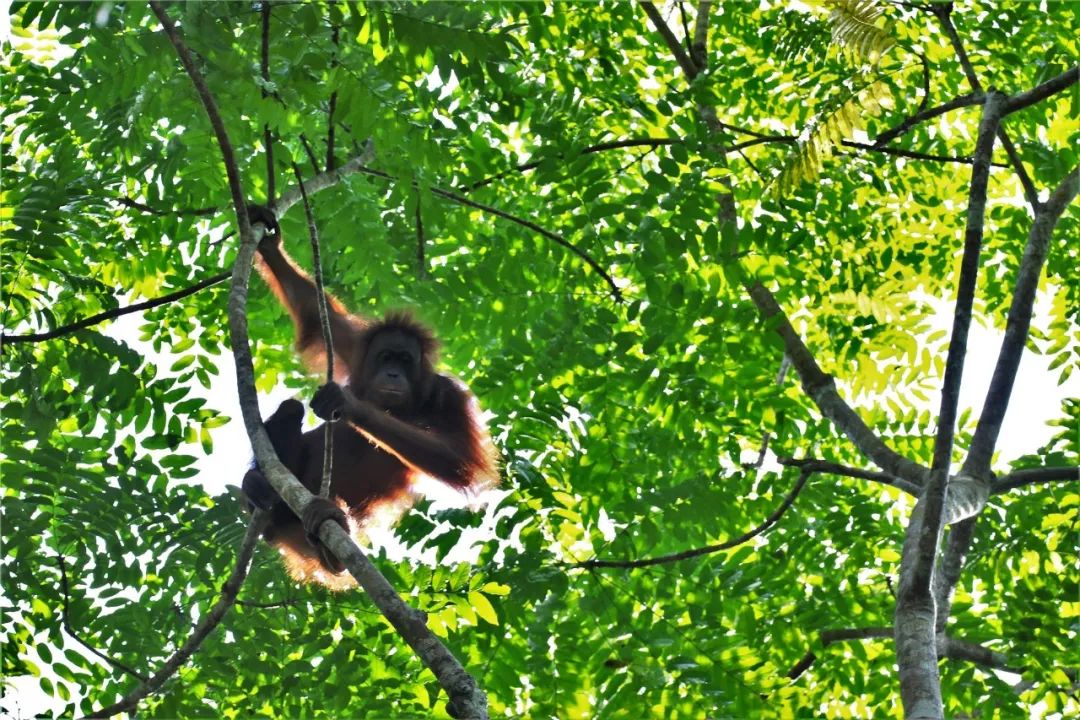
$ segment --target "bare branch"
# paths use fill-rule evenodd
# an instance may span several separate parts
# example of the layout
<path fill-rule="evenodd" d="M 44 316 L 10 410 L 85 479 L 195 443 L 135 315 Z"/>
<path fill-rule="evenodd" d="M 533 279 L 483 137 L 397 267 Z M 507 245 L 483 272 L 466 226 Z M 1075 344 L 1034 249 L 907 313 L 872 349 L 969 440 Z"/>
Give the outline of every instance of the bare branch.
<path fill-rule="evenodd" d="M 640 4 L 656 29 L 661 35 L 685 74 L 691 80 L 697 76 L 700 71 L 683 47 L 656 7 L 653 2 L 645 1 Z"/>
<path fill-rule="evenodd" d="M 229 278 L 231 273 L 227 272 L 215 275 L 186 288 L 149 300 L 99 313 L 67 325 L 45 332 L 20 335 L 0 335 L 0 345 L 45 341 L 66 335 L 111 319 L 160 306 L 191 295 L 201 290 L 221 282 Z"/>
<path fill-rule="evenodd" d="M 61 614 L 62 626 L 67 633 L 88 651 L 101 659 L 109 665 L 133 676 L 141 681 L 146 682 L 148 677 L 120 661 L 113 658 L 99 650 L 87 641 L 76 632 L 70 621 L 70 595 L 64 555 L 58 554 L 57 559 L 60 572 L 62 609 Z"/>
<path fill-rule="evenodd" d="M 1074 67 L 1026 92 L 1010 97 L 1006 103 L 1004 115 L 1007 115 L 1041 101 L 1077 83 L 1080 79 L 1080 65 Z"/>
<path fill-rule="evenodd" d="M 707 41 L 709 25 L 709 20 L 712 4 L 711 0 L 702 0 L 697 6 L 694 32 L 691 44 L 691 57 L 697 67 L 706 69 L 708 60 L 707 51 Z"/>
<path fill-rule="evenodd" d="M 769 290 L 756 281 L 748 287 L 748 292 L 762 316 L 781 337 L 788 355 L 799 374 L 805 392 L 815 403 L 824 416 L 846 435 L 863 454 L 890 475 L 903 479 L 913 486 L 920 486 L 924 483 L 927 472 L 926 468 L 900 455 L 886 445 L 839 395 L 834 379 L 822 370 L 809 350 L 792 326 Z"/>
<path fill-rule="evenodd" d="M 234 568 L 222 588 L 220 597 L 211 609 L 199 622 L 183 645 L 164 663 L 158 671 L 119 701 L 88 715 L 87 718 L 105 718 L 135 709 L 139 701 L 160 689 L 198 649 L 206 638 L 221 622 L 234 603 L 247 574 L 254 549 L 265 526 L 266 515 L 258 510 L 252 517 L 238 551 Z"/>
<path fill-rule="evenodd" d="M 636 568 L 681 561 L 733 548 L 746 542 L 762 534 L 775 524 L 791 506 L 814 471 L 810 469 L 803 468 L 795 485 L 782 502 L 765 521 L 752 530 L 734 539 L 718 544 L 669 555 L 645 559 L 622 561 L 591 560 L 573 564 L 569 567 L 589 569 L 606 567 L 621 568 Z"/>
<path fill-rule="evenodd" d="M 780 465 L 804 468 L 810 471 L 878 482 L 895 487 L 913 496 L 918 496 L 921 491 L 920 487 L 904 479 L 885 473 L 871 471 L 854 468 L 823 460 L 808 458 L 804 459 L 786 458 L 777 458 Z"/>
<path fill-rule="evenodd" d="M 1015 379 L 1028 337 L 1039 279 L 1047 256 L 1053 231 L 1064 210 L 1080 192 L 1080 166 L 1076 166 L 1064 179 L 1049 197 L 1048 201 L 1037 209 L 1020 264 L 1006 324 L 1005 334 L 994 371 L 964 466 L 963 472 L 977 476 L 987 473 L 1010 399 Z"/>
<path fill-rule="evenodd" d="M 952 3 L 936 3 L 931 5 L 931 11 L 937 16 L 949 38 L 970 86 L 977 92 L 982 92 L 982 87 L 951 18 Z M 998 136 L 1019 178 L 1027 200 L 1031 207 L 1036 210 L 1039 206 L 1038 192 L 1026 170 L 1017 150 L 1003 127 L 999 127 L 997 131 Z"/>
<path fill-rule="evenodd" d="M 1017 470 L 992 482 L 991 493 L 998 494 L 1029 485 L 1054 482 L 1069 482 L 1080 481 L 1080 466 L 1070 466 L 1068 467 L 1051 467 Z"/>
<path fill-rule="evenodd" d="M 269 72 L 269 38 L 270 16 L 270 1 L 264 0 L 261 4 L 262 31 L 261 36 L 261 72 L 264 85 L 261 97 L 266 98 L 268 94 L 265 88 L 270 83 Z M 273 154 L 273 138 L 268 122 L 264 127 L 264 147 L 266 155 L 267 175 L 267 205 L 273 205 L 276 191 L 275 182 L 275 174 Z"/>
<path fill-rule="evenodd" d="M 866 628 L 836 629 L 822 631 L 819 636 L 822 649 L 834 643 L 853 640 L 876 639 L 892 639 L 892 627 L 868 627 Z M 818 658 L 813 651 L 808 651 L 804 657 L 790 669 L 785 676 L 792 680 L 798 679 L 813 663 Z"/>
<path fill-rule="evenodd" d="M 936 623 L 935 630 L 937 634 L 943 633 L 950 614 L 954 591 L 965 564 L 967 553 L 973 538 L 977 517 L 972 516 L 950 527 L 947 544 L 938 571 L 934 576 L 934 593 L 936 609 Z"/>
<path fill-rule="evenodd" d="M 125 207 L 156 216 L 213 216 L 221 210 L 216 207 L 210 207 L 191 209 L 169 209 L 167 210 L 157 209 L 128 197 L 122 197 L 115 199 L 119 204 Z"/>
<path fill-rule="evenodd" d="M 553 241 L 557 244 L 569 250 L 583 260 L 606 281 L 616 302 L 622 302 L 622 293 L 612 276 L 594 259 L 578 247 L 554 233 L 531 221 L 510 214 L 488 205 L 478 203 L 460 194 L 433 187 L 429 189 L 432 194 L 472 208 L 477 209 L 509 221 L 531 230 Z M 358 172 L 388 180 L 396 179 L 387 173 L 362 166 Z M 418 183 L 413 181 L 413 188 L 419 188 Z"/>

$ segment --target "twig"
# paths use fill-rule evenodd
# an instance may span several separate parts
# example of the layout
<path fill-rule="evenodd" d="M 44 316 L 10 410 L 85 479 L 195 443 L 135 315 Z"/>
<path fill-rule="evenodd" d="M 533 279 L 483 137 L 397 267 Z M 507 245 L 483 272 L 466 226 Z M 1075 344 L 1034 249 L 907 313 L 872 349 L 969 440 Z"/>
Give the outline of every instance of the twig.
<path fill-rule="evenodd" d="M 606 281 L 616 302 L 622 302 L 621 291 L 612 276 L 593 258 L 573 244 L 554 233 L 531 221 L 510 214 L 488 205 L 476 202 L 459 194 L 438 188 L 432 187 L 429 191 L 434 195 L 448 199 L 460 204 L 477 209 L 509 221 L 531 230 L 555 242 L 559 245 L 569 250 L 583 260 Z M 364 174 L 392 181 L 394 177 L 384 172 L 361 166 L 358 171 Z M 413 181 L 413 188 L 418 187 L 418 183 Z"/>
<path fill-rule="evenodd" d="M 335 148 L 335 125 L 334 117 L 338 94 L 336 88 L 332 91 L 329 102 L 328 115 L 326 171 L 334 170 L 335 164 L 334 154 Z M 331 61 L 331 69 L 337 68 L 338 64 L 337 54 L 339 42 L 339 27 L 335 25 L 332 31 L 332 41 L 335 47 L 335 51 Z"/>
<path fill-rule="evenodd" d="M 786 316 L 769 290 L 759 283 L 748 284 L 747 290 L 763 318 L 783 340 L 786 352 L 800 377 L 804 391 L 814 402 L 822 413 L 838 429 L 845 434 L 864 455 L 890 475 L 906 480 L 911 486 L 922 486 L 928 469 L 902 456 L 887 446 L 839 395 L 834 379 L 823 371 Z"/>
<path fill-rule="evenodd" d="M 12 344 L 44 341 L 66 335 L 111 319 L 160 306 L 191 295 L 203 289 L 224 281 L 230 277 L 229 271 L 208 278 L 186 288 L 155 298 L 124 307 L 112 309 L 54 329 L 46 332 L 17 335 L 0 335 L 1 344 Z"/>
<path fill-rule="evenodd" d="M 663 18 L 653 2 L 645 1 L 641 5 L 656 29 L 661 34 L 687 78 L 692 79 L 698 75 L 699 69 L 687 53 Z"/>
<path fill-rule="evenodd" d="M 417 267 L 419 277 L 424 278 L 426 274 L 425 243 L 426 243 L 424 229 L 421 205 L 421 199 L 419 189 L 415 191 L 415 198 L 416 202 L 414 211 L 417 251 Z"/>
<path fill-rule="evenodd" d="M 980 91 L 960 96 L 940 105 L 921 111 L 905 119 L 895 127 L 879 134 L 874 139 L 874 145 L 880 146 L 904 134 L 912 127 L 956 109 L 983 104 L 985 95 Z"/>
<path fill-rule="evenodd" d="M 299 137 L 306 153 L 312 166 L 313 171 L 316 175 L 320 173 L 321 169 L 313 149 L 305 134 L 304 133 L 300 133 Z"/>
<path fill-rule="evenodd" d="M 783 466 L 804 468 L 816 472 L 877 482 L 895 487 L 917 497 L 921 491 L 920 487 L 904 479 L 885 473 L 854 468 L 823 460 L 808 458 L 803 459 L 787 458 L 778 458 L 778 462 Z"/>
<path fill-rule="evenodd" d="M 211 216 L 219 212 L 220 208 L 214 207 L 210 207 L 191 209 L 169 209 L 165 210 L 154 208 L 148 205 L 128 197 L 121 197 L 116 199 L 120 205 L 152 215 L 157 216 Z"/>
<path fill-rule="evenodd" d="M 931 4 L 931 11 L 937 16 L 952 44 L 969 85 L 977 92 L 982 92 L 982 87 L 951 18 L 952 5 L 948 4 Z M 997 130 L 997 134 L 1019 178 L 1029 205 L 1034 209 L 1039 208 L 1038 192 L 1029 176 L 1015 147 L 1004 128 L 999 126 Z"/>
<path fill-rule="evenodd" d="M 1080 466 L 1070 466 L 1068 467 L 1052 467 L 1017 470 L 992 482 L 991 494 L 998 494 L 1029 485 L 1054 482 L 1071 482 L 1080 481 Z"/>
<path fill-rule="evenodd" d="M 1076 166 L 1063 180 L 1044 204 L 1037 208 L 1017 274 L 1017 278 L 1007 319 L 1004 337 L 995 368 L 965 462 L 963 471 L 978 477 L 989 470 L 990 462 L 1008 406 L 1019 365 L 1029 333 L 1036 292 L 1055 226 L 1066 208 L 1080 191 L 1080 166 Z"/>
<path fill-rule="evenodd" d="M 334 349 L 322 273 L 320 248 L 317 229 L 310 202 L 305 189 L 299 168 L 294 161 L 292 167 L 301 195 L 311 241 L 313 273 L 317 299 L 317 307 L 326 353 L 327 370 L 326 383 L 334 382 Z M 324 446 L 322 472 L 319 497 L 329 498 L 332 472 L 333 448 L 333 432 L 336 416 L 324 423 Z"/>
<path fill-rule="evenodd" d="M 222 588 L 221 595 L 210 611 L 201 619 L 185 642 L 161 667 L 157 672 L 116 703 L 90 714 L 86 718 L 107 718 L 122 712 L 134 710 L 140 700 L 160 689 L 198 649 L 209 634 L 218 626 L 234 603 L 246 576 L 254 550 L 265 523 L 266 515 L 261 511 L 256 511 L 250 521 L 238 552 L 234 568 Z M 153 2 L 152 7 L 158 12 L 157 2 Z"/>
<path fill-rule="evenodd" d="M 261 7 L 262 30 L 261 39 L 261 72 L 264 85 L 261 93 L 264 100 L 268 95 L 266 88 L 270 81 L 269 74 L 269 38 L 270 16 L 270 4 L 269 0 L 263 0 Z M 276 192 L 275 183 L 275 172 L 273 156 L 273 141 L 271 131 L 268 122 L 264 126 L 264 145 L 266 154 L 267 174 L 267 204 L 273 206 Z"/>
<path fill-rule="evenodd" d="M 113 658 L 98 649 L 83 638 L 75 631 L 70 621 L 69 594 L 69 588 L 66 570 L 66 563 L 62 554 L 58 554 L 57 559 L 60 572 L 62 607 L 62 625 L 65 631 L 88 651 L 100 658 L 109 665 L 127 673 L 143 682 L 147 682 L 147 676 L 120 661 Z"/>
<path fill-rule="evenodd" d="M 733 548 L 744 543 L 765 532 L 776 523 L 791 506 L 814 470 L 803 468 L 795 485 L 782 502 L 762 523 L 752 530 L 736 538 L 722 543 L 664 556 L 644 559 L 623 561 L 590 560 L 573 564 L 569 567 L 588 569 L 603 568 L 638 568 L 680 561 L 697 557 Z"/>

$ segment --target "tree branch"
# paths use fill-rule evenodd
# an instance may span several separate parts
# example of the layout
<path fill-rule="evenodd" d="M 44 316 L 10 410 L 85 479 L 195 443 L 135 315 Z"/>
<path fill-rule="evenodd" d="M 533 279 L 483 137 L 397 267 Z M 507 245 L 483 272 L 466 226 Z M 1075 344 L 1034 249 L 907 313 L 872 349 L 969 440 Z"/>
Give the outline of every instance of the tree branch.
<path fill-rule="evenodd" d="M 813 459 L 778 458 L 778 462 L 784 466 L 804 468 L 816 472 L 877 482 L 892 486 L 917 497 L 921 491 L 920 487 L 904 479 L 885 473 L 871 471 L 854 468 L 823 460 Z"/>
<path fill-rule="evenodd" d="M 657 31 L 661 34 L 687 78 L 691 80 L 697 76 L 700 70 L 684 49 L 656 7 L 653 2 L 645 1 L 641 5 Z"/>
<path fill-rule="evenodd" d="M 125 207 L 156 216 L 212 216 L 219 212 L 220 209 L 216 207 L 209 207 L 193 209 L 177 209 L 163 210 L 157 209 L 128 197 L 118 197 L 115 202 Z"/>
<path fill-rule="evenodd" d="M 573 244 L 554 233 L 533 222 L 510 214 L 493 207 L 476 202 L 462 195 L 435 187 L 430 187 L 432 194 L 513 222 L 553 241 L 557 244 L 569 250 L 583 260 L 606 281 L 616 302 L 622 302 L 622 293 L 612 276 L 593 258 Z M 396 179 L 387 173 L 362 166 L 358 172 L 388 180 Z M 418 183 L 413 180 L 413 188 L 419 188 Z"/>
<path fill-rule="evenodd" d="M 857 628 L 826 630 L 821 632 L 819 637 L 822 650 L 834 643 L 853 640 L 876 639 L 890 639 L 892 635 L 892 627 L 868 627 L 866 628 Z M 813 651 L 807 651 L 806 655 L 787 672 L 786 677 L 793 681 L 797 679 L 816 661 L 817 657 Z"/>
<path fill-rule="evenodd" d="M 914 126 L 959 108 L 979 105 L 984 102 L 984 96 L 982 92 L 975 92 L 961 96 L 942 104 L 919 112 L 905 119 L 895 127 L 879 134 L 874 139 L 874 145 L 881 146 L 890 141 L 903 135 Z"/>
<path fill-rule="evenodd" d="M 570 565 L 570 567 L 587 569 L 604 568 L 638 568 L 681 561 L 733 548 L 746 542 L 762 534 L 775 524 L 791 506 L 809 478 L 815 471 L 804 467 L 795 485 L 782 502 L 768 517 L 765 521 L 749 532 L 726 542 L 669 555 L 645 559 L 621 561 L 590 560 Z"/>
<path fill-rule="evenodd" d="M 937 16 L 949 38 L 970 86 L 977 92 L 982 92 L 982 87 L 951 18 L 952 5 L 948 4 L 931 4 L 931 10 Z M 1034 209 L 1039 208 L 1038 192 L 1029 176 L 1015 147 L 1004 128 L 999 126 L 997 130 L 997 134 L 1019 178 L 1029 205 Z"/>
<path fill-rule="evenodd" d="M 269 38 L 270 16 L 270 4 L 269 0 L 264 0 L 261 4 L 261 18 L 262 22 L 260 67 L 264 86 L 261 93 L 264 100 L 268 95 L 266 88 L 270 81 L 269 74 Z M 275 182 L 275 174 L 273 154 L 273 141 L 271 131 L 268 122 L 264 126 L 264 143 L 266 156 L 267 174 L 267 205 L 273 205 L 276 191 Z"/>
<path fill-rule="evenodd" d="M 62 554 L 57 554 L 57 560 L 60 572 L 62 609 L 61 613 L 62 627 L 70 636 L 88 651 L 101 659 L 109 665 L 131 675 L 141 681 L 146 682 L 148 677 L 122 662 L 111 657 L 98 649 L 84 639 L 75 630 L 70 621 L 70 595 L 65 560 Z"/>
<path fill-rule="evenodd" d="M 1080 466 L 1070 466 L 1068 467 L 1049 467 L 1018 470 L 993 481 L 991 487 L 991 494 L 1001 494 L 1017 488 L 1040 483 L 1080 481 Z"/>
<path fill-rule="evenodd" d="M 1080 64 L 1047 81 L 1026 92 L 1010 97 L 1006 103 L 1003 115 L 1007 115 L 1041 101 L 1077 83 L 1080 79 Z"/>
<path fill-rule="evenodd" d="M 788 356 L 799 374 L 804 391 L 812 399 L 823 415 L 845 434 L 864 455 L 890 475 L 904 479 L 912 486 L 923 486 L 927 472 L 926 468 L 902 456 L 887 446 L 839 395 L 834 379 L 822 370 L 779 306 L 771 292 L 758 282 L 748 286 L 748 292 L 763 318 L 782 339 Z"/>
<path fill-rule="evenodd" d="M 984 402 L 983 407 L 962 472 L 979 477 L 988 473 L 992 456 L 1010 400 L 1015 379 L 1028 337 L 1038 284 L 1047 255 L 1054 228 L 1066 208 L 1080 191 L 1080 166 L 1077 166 L 1065 177 L 1046 202 L 1037 208 L 1017 274 L 1017 278 L 1007 319 L 1005 332 L 995 369 Z"/>
<path fill-rule="evenodd" d="M 226 280 L 231 276 L 228 271 L 208 278 L 186 288 L 162 296 L 125 307 L 112 309 L 54 329 L 49 331 L 22 335 L 0 335 L 0 344 L 13 344 L 45 341 L 66 335 L 111 319 L 160 306 L 191 295 L 201 290 Z"/>
<path fill-rule="evenodd" d="M 87 718 L 107 718 L 136 708 L 139 701 L 160 689 L 198 649 L 206 638 L 221 622 L 234 603 L 247 574 L 254 549 L 265 526 L 266 514 L 256 510 L 251 519 L 237 554 L 236 564 L 222 588 L 220 597 L 211 609 L 198 623 L 185 643 L 162 664 L 159 670 L 116 703 L 91 713 Z"/>

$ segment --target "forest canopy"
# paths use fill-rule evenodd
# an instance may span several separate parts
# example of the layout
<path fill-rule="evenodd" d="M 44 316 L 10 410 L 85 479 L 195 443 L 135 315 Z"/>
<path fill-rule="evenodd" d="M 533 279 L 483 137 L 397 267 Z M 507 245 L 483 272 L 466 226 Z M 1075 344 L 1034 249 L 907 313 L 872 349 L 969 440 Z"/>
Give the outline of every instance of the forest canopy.
<path fill-rule="evenodd" d="M 1071 3 L 818 2 L 412 2 L 12 3 L 3 44 L 0 337 L 3 708 L 10 716 L 313 717 L 747 718 L 752 717 L 1063 718 L 1078 715 L 1080 458 L 1079 26 Z M 500 487 L 471 504 L 422 500 L 368 556 L 397 595 L 297 586 L 256 531 L 226 457 L 251 455 L 222 433 L 246 419 L 260 463 L 256 395 L 309 399 L 323 380 L 297 359 L 289 316 L 248 269 L 262 229 L 247 222 L 245 202 L 275 206 L 291 256 L 314 271 L 300 178 L 308 195 L 327 290 L 370 317 L 406 307 L 438 332 L 441 370 L 466 382 L 481 404 L 500 456 Z"/>

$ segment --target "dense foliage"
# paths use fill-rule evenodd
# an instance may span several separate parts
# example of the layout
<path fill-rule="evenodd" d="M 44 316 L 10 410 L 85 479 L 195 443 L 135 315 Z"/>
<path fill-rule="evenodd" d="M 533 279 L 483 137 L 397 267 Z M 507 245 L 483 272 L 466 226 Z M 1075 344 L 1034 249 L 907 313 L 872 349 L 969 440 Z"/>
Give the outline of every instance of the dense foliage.
<path fill-rule="evenodd" d="M 358 312 L 413 306 L 441 334 L 443 366 L 467 381 L 488 411 L 504 460 L 503 491 L 485 513 L 418 507 L 396 528 L 412 559 L 377 564 L 487 691 L 493 717 L 882 717 L 901 713 L 891 626 L 902 538 L 914 500 L 891 483 L 817 472 L 773 528 L 734 548 L 639 568 L 574 567 L 581 561 L 646 559 L 720 543 L 761 525 L 801 474 L 777 458 L 817 458 L 868 471 L 876 468 L 820 411 L 786 361 L 784 343 L 746 293 L 747 276 L 766 285 L 844 398 L 891 449 L 929 467 L 942 374 L 960 255 L 979 106 L 964 106 L 902 129 L 906 119 L 973 91 L 937 13 L 908 4 L 834 3 L 829 8 L 726 2 L 710 6 L 706 47 L 680 44 L 701 70 L 692 81 L 639 3 L 271 3 L 267 81 L 261 73 L 262 7 L 255 2 L 173 4 L 169 8 L 219 104 L 250 198 L 268 200 L 265 128 L 273 134 L 276 195 L 293 184 L 292 161 L 309 177 L 358 155 L 369 138 L 375 160 L 312 197 L 329 289 Z M 215 454 L 214 431 L 239 412 L 234 398 L 216 391 L 232 371 L 223 280 L 141 313 L 141 339 L 118 340 L 107 321 L 72 329 L 78 320 L 183 290 L 227 272 L 236 253 L 235 220 L 218 144 L 178 56 L 144 3 L 16 3 L 4 59 L 2 262 L 3 675 L 38 675 L 43 690 L 79 715 L 117 700 L 181 644 L 228 577 L 247 520 L 235 494 L 206 491 L 196 459 Z M 263 545 L 236 606 L 178 675 L 139 707 L 145 717 L 445 717 L 439 685 L 363 596 L 295 586 Z M 948 635 L 992 650 L 1024 680 L 954 656 L 941 661 L 946 716 L 1010 717 L 1078 711 L 1070 686 L 1078 666 L 1077 483 L 1039 484 L 992 496 L 981 514 L 948 625 Z M 1075 11 L 1066 4 L 963 4 L 950 14 L 982 84 L 1014 96 L 1065 72 L 1080 54 Z M 991 176 L 975 316 L 984 325 L 1003 329 L 1032 215 L 1011 160 L 999 146 Z M 1055 228 L 1028 348 L 1064 384 L 1080 364 L 1080 251 L 1075 207 Z M 1002 124 L 1043 197 L 1078 164 L 1080 99 L 1075 86 L 1008 116 Z M 260 392 L 284 383 L 306 398 L 316 386 L 292 354 L 288 318 L 258 280 L 247 305 Z M 1021 454 L 998 454 L 993 471 L 1080 465 L 1080 401 L 1061 391 L 1040 399 L 1057 423 Z M 297 207 L 282 219 L 290 253 L 309 265 L 304 213 Z M 657 8 L 678 39 L 694 34 L 696 8 L 679 3 Z M 441 563 L 465 535 L 475 546 L 475 562 Z M 961 459 L 979 414 L 962 413 L 955 448 Z M 738 233 L 717 222 L 729 189 L 739 214 Z M 824 632 L 885 627 L 865 638 L 837 640 Z"/>

